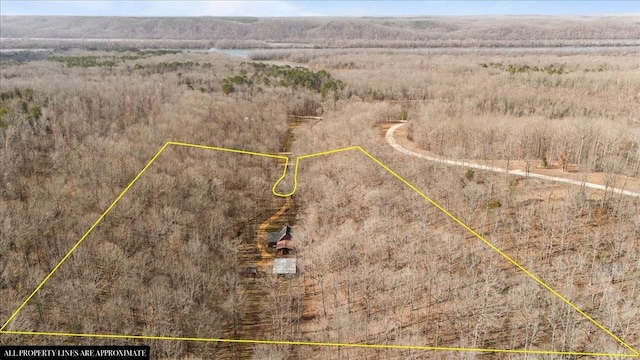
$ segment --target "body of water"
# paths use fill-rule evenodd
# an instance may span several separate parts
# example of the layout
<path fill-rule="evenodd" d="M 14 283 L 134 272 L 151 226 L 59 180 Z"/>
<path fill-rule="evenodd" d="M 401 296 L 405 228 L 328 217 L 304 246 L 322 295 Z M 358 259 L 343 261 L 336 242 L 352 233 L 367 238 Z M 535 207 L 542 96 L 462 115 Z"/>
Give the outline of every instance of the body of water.
<path fill-rule="evenodd" d="M 222 53 L 230 56 L 239 57 L 244 59 L 248 59 L 250 54 L 255 49 L 220 49 L 212 48 L 207 52 L 212 53 Z M 263 50 L 261 49 L 256 49 L 259 50 Z"/>

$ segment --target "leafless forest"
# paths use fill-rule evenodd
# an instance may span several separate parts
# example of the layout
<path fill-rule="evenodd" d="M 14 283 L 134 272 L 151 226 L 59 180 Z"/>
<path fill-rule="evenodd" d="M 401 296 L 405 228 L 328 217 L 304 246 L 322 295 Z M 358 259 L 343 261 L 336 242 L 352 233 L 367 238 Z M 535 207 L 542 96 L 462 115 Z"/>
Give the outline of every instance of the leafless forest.
<path fill-rule="evenodd" d="M 150 18 L 60 17 L 1 16 L 3 47 L 72 47 L 113 48 L 128 47 L 191 48 L 288 48 L 292 47 L 337 48 L 360 48 L 383 47 L 393 48 L 454 47 L 499 47 L 620 46 L 637 46 L 640 38 L 637 17 L 632 15 L 603 17 L 585 16 L 566 16 L 561 18 L 549 16 L 439 17 L 375 18 L 255 18 L 250 17 Z"/>
<path fill-rule="evenodd" d="M 34 62 L 0 62 L 0 327 L 168 140 L 272 154 L 287 152 L 291 158 L 358 144 L 635 349 L 640 345 L 640 199 L 582 187 L 425 162 L 395 151 L 383 139 L 389 121 L 408 120 L 405 131 L 395 135 L 405 144 L 442 157 L 581 176 L 619 188 L 640 178 L 640 54 L 637 46 L 611 46 L 512 51 L 502 46 L 532 29 L 515 27 L 509 18 L 500 26 L 477 23 L 476 28 L 503 29 L 497 35 L 486 29 L 472 41 L 501 42 L 500 49 L 468 48 L 463 20 L 436 18 L 419 24 L 410 19 L 339 20 L 315 24 L 313 19 L 300 20 L 279 34 L 286 20 L 215 20 L 245 36 L 182 37 L 190 41 L 213 41 L 219 47 L 248 43 L 308 41 L 308 33 L 334 41 L 329 47 L 372 45 L 354 34 L 343 41 L 331 37 L 330 29 L 347 34 L 361 26 L 396 32 L 401 42 L 445 41 L 446 30 L 457 35 L 463 49 L 305 49 L 284 53 L 268 51 L 258 55 L 265 63 L 213 54 L 160 50 L 62 50 Z M 358 150 L 302 159 L 292 206 L 285 217 L 292 227 L 299 273 L 292 277 L 277 277 L 268 272 L 256 278 L 247 275 L 247 266 L 261 254 L 255 246 L 258 229 L 283 203 L 270 192 L 284 168 L 276 159 L 171 145 L 157 159 L 4 330 L 294 341 L 587 352 L 629 354 L 627 349 Z M 280 345 L 256 345 L 164 340 L 121 340 L 0 334 L 2 344 L 149 344 L 154 358 L 167 359 L 539 359 L 566 359 L 570 356 Z M 638 22 L 572 18 L 562 27 L 557 19 L 536 19 L 534 41 L 589 42 L 638 39 Z M 31 29 L 30 37 L 74 38 L 79 34 L 63 32 L 66 19 L 53 18 Z M 2 39 L 24 37 L 17 29 L 33 19 L 3 17 Z M 111 37 L 143 39 L 140 34 L 113 32 Z M 259 40 L 248 31 L 273 30 Z M 316 117 L 292 124 L 291 115 Z M 159 42 L 182 36 L 168 31 Z M 293 185 L 289 177 L 282 190 Z"/>

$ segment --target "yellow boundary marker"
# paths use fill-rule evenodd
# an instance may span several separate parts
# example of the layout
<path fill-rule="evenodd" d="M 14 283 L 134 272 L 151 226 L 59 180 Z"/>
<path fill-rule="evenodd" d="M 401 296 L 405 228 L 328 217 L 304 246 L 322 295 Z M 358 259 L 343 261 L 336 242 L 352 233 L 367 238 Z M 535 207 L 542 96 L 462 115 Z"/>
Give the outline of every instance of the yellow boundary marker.
<path fill-rule="evenodd" d="M 589 356 L 599 356 L 638 357 L 634 354 L 616 354 L 584 352 L 558 351 L 528 350 L 497 349 L 485 348 L 440 347 L 434 346 L 406 345 L 391 345 L 359 343 L 342 343 L 320 342 L 290 341 L 266 340 L 230 339 L 204 338 L 160 336 L 124 335 L 106 334 L 65 333 L 49 332 L 7 331 L 2 331 L 1 333 L 20 335 L 34 335 L 47 336 L 101 338 L 137 340 L 139 339 L 146 340 L 192 341 L 203 342 L 238 343 L 263 344 L 270 344 L 334 347 L 370 348 L 377 349 L 423 350 L 457 351 L 468 352 L 516 353 L 521 354 L 564 355 Z"/>
<path fill-rule="evenodd" d="M 286 176 L 289 159 L 285 156 L 239 150 L 186 143 L 168 141 L 160 149 L 83 235 L 3 324 L 0 328 L 0 334 L 54 336 L 124 339 L 164 340 L 239 343 L 272 344 L 338 347 L 349 347 L 387 349 L 427 350 L 532 354 L 596 356 L 640 357 L 640 353 L 536 276 L 499 249 L 395 172 L 361 147 L 355 146 L 306 155 L 297 157 L 294 170 L 294 185 L 291 192 L 283 194 L 277 192 L 276 187 Z M 260 340 L 202 338 L 155 336 L 104 334 L 87 334 L 4 330 L 8 325 L 61 266 L 151 165 L 169 145 L 180 146 L 258 156 L 285 160 L 283 174 L 272 187 L 273 194 L 282 197 L 291 196 L 297 190 L 297 177 L 300 160 L 325 155 L 354 150 L 358 150 L 385 170 L 399 180 L 457 223 L 557 297 L 631 352 L 631 354 L 530 350 L 500 349 L 396 345 L 349 343 Z"/>

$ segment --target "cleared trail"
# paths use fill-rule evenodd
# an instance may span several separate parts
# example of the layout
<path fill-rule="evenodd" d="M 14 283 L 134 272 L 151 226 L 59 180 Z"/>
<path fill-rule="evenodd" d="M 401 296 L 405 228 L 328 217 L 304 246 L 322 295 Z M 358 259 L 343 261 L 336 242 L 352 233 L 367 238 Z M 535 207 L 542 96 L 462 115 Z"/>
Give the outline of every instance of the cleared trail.
<path fill-rule="evenodd" d="M 290 207 L 290 197 L 285 198 L 285 202 L 279 210 L 268 219 L 260 225 L 257 232 L 256 240 L 256 244 L 258 251 L 259 249 L 261 259 L 256 263 L 257 266 L 264 267 L 270 265 L 269 260 L 273 259 L 273 255 L 268 252 L 265 248 L 263 240 L 267 233 L 266 229 L 275 221 L 287 211 Z"/>
<path fill-rule="evenodd" d="M 274 208 L 275 213 L 259 225 L 255 238 L 251 243 L 245 242 L 241 248 L 240 258 L 245 269 L 253 268 L 258 272 L 245 271 L 242 275 L 242 282 L 244 286 L 244 301 L 237 320 L 236 331 L 229 336 L 238 339 L 265 339 L 265 334 L 270 332 L 272 325 L 267 312 L 270 305 L 267 300 L 268 292 L 267 278 L 271 270 L 272 262 L 274 257 L 265 247 L 263 240 L 267 233 L 267 228 L 280 219 L 290 208 L 290 198 L 278 201 L 283 203 Z M 220 358 L 239 360 L 254 359 L 255 344 L 224 344 L 230 351 Z"/>
<path fill-rule="evenodd" d="M 270 227 L 283 222 L 281 218 L 285 217 L 286 222 L 291 223 L 291 218 L 295 216 L 292 208 L 293 202 L 291 197 L 282 198 L 276 197 L 271 205 L 272 215 L 261 223 L 258 227 L 253 241 L 244 243 L 242 247 L 240 257 L 244 268 L 253 270 L 244 272 L 242 280 L 245 288 L 244 295 L 244 302 L 239 317 L 237 326 L 238 330 L 233 336 L 237 339 L 264 339 L 265 335 L 273 331 L 273 326 L 268 310 L 273 304 L 269 304 L 268 297 L 270 291 L 268 278 L 272 269 L 274 255 L 266 249 L 264 241 Z M 229 359 L 240 360 L 255 359 L 255 344 L 248 343 L 246 344 L 233 344 Z M 293 130 L 301 124 L 301 120 L 291 120 L 280 150 L 284 153 L 289 153 L 293 137 Z M 291 358 L 296 359 L 295 351 Z"/>
<path fill-rule="evenodd" d="M 394 138 L 394 134 L 397 129 L 405 125 L 405 123 L 400 123 L 392 126 L 388 129 L 385 135 L 386 142 L 393 148 L 401 153 L 430 161 L 450 165 L 501 173 L 531 178 L 534 178 L 590 188 L 611 192 L 616 194 L 640 198 L 640 193 L 630 191 L 594 183 L 557 177 L 518 170 L 510 170 L 502 168 L 473 163 L 466 161 L 454 160 L 426 155 L 414 152 L 401 146 Z"/>

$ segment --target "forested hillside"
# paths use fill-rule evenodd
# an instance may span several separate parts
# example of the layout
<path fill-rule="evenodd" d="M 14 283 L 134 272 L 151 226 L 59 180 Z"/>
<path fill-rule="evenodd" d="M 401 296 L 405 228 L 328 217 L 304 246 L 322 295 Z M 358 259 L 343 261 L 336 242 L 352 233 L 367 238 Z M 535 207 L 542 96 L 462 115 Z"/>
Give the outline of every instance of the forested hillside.
<path fill-rule="evenodd" d="M 638 21 L 631 18 L 532 18 L 521 26 L 522 17 L 477 18 L 271 19 L 244 18 L 136 19 L 2 17 L 2 46 L 79 44 L 116 49 L 44 51 L 41 60 L 0 63 L 0 327 L 9 319 L 5 331 L 54 331 L 65 336 L 0 334 L 2 344 L 150 344 L 153 358 L 168 359 L 567 359 L 567 354 L 526 353 L 536 351 L 629 354 L 640 345 L 640 198 L 610 191 L 612 186 L 640 192 L 640 70 L 638 46 L 529 49 L 298 49 L 265 51 L 264 63 L 213 53 L 148 49 L 152 47 L 227 46 L 420 46 L 510 46 L 638 43 Z M 607 185 L 607 190 L 425 161 L 392 148 L 385 137 L 390 122 L 407 121 L 394 136 L 405 147 L 434 157 L 523 169 Z M 299 156 L 323 153 L 300 160 L 295 193 L 286 201 L 270 192 L 284 171 L 284 160 L 170 144 L 106 216 L 101 216 L 168 140 L 289 157 L 289 165 Z M 170 340 L 106 339 L 92 334 L 363 344 L 433 346 L 448 348 L 513 349 L 521 353 L 263 344 Z M 287 222 L 292 226 L 296 275 L 272 275 L 273 257 L 264 255 L 263 231 L 279 230 Z M 101 221 L 15 317 L 11 316 L 97 219 Z M 412 189 L 359 150 L 326 153 L 356 144 L 416 187 Z M 498 249 L 556 290 L 556 295 L 499 254 Z M 612 337 L 557 296 L 561 295 L 619 338 Z M 292 168 L 276 189 L 285 194 L 294 188 Z M 444 213 L 442 208 L 477 232 L 479 238 Z M 417 193 L 417 189 L 441 206 L 441 210 Z"/>
<path fill-rule="evenodd" d="M 3 16 L 0 36 L 7 39 L 24 38 L 141 40 L 165 41 L 163 45 L 173 47 L 193 46 L 198 47 L 270 47 L 309 46 L 332 47 L 414 47 L 437 46 L 457 47 L 462 46 L 547 46 L 597 44 L 623 44 L 636 43 L 640 36 L 640 24 L 634 16 L 596 17 L 558 17 L 536 16 L 468 17 L 346 18 L 258 18 L 242 17 L 214 18 L 153 18 L 63 17 Z M 3 48 L 10 46 L 16 42 L 4 40 Z M 180 38 L 183 43 L 169 42 Z"/>
<path fill-rule="evenodd" d="M 19 64 L 7 64 L 1 68 L 0 100 L 0 319 L 6 320 L 168 140 L 276 154 L 287 126 L 287 113 L 308 98 L 320 97 L 308 90 L 262 85 L 262 93 L 224 95 L 221 81 L 242 68 L 239 63 L 223 56 L 133 52 L 110 55 L 92 53 Z M 9 326 L 7 330 L 195 336 L 234 338 L 247 331 L 240 322 L 246 299 L 243 253 L 252 249 L 258 224 L 270 217 L 271 186 L 282 172 L 274 160 L 201 149 L 170 146 L 163 152 Z M 178 358 L 194 354 L 204 358 L 233 358 L 239 347 L 173 342 L 152 342 L 153 358 Z M 51 338 L 2 335 L 1 343 L 51 344 Z M 59 339 L 58 344 L 75 343 L 73 338 Z M 86 339 L 83 343 L 106 343 L 100 339 Z"/>

